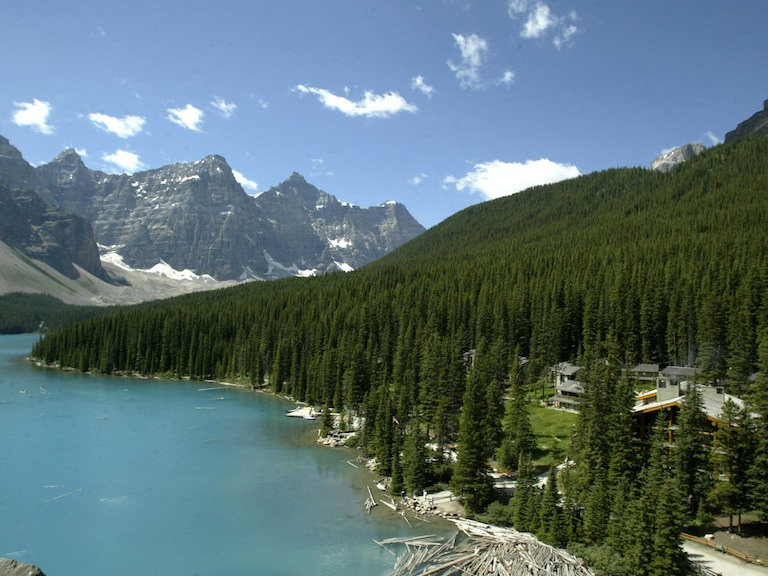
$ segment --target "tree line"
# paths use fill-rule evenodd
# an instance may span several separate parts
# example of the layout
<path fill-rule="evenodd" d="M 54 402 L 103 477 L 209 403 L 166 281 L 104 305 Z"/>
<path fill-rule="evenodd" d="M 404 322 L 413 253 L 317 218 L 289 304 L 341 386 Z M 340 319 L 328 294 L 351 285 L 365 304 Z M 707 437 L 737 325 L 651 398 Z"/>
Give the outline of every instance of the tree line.
<path fill-rule="evenodd" d="M 761 336 L 768 328 L 768 235 L 765 231 L 768 213 L 768 138 L 759 138 L 714 147 L 667 175 L 637 168 L 607 170 L 467 208 L 387 256 L 353 273 L 251 284 L 134 306 L 65 326 L 43 337 L 32 353 L 43 361 L 89 371 L 237 381 L 270 388 L 299 400 L 366 416 L 360 444 L 376 457 L 381 471 L 407 489 L 450 476 L 473 512 L 480 512 L 490 502 L 485 467 L 493 455 L 526 475 L 525 409 L 502 399 L 542 376 L 553 363 L 569 359 L 600 367 L 606 349 L 624 363 L 696 364 L 735 395 L 750 396 L 755 385 L 748 377 L 758 368 Z M 581 519 L 585 541 L 601 546 L 608 537 L 592 534 L 588 500 L 599 510 L 611 510 L 626 472 L 610 473 L 612 458 L 631 444 L 606 447 L 606 431 L 626 425 L 626 415 L 614 419 L 587 404 L 586 413 L 594 416 L 579 429 L 572 505 Z M 627 402 L 614 374 L 595 368 L 610 387 L 593 386 L 605 401 Z M 658 460 L 648 448 L 647 464 L 635 463 L 631 478 L 667 476 L 649 464 Z M 442 446 L 459 442 L 457 464 L 441 461 Z M 429 439 L 437 446 L 437 457 L 426 458 L 423 441 Z M 524 375 L 519 358 L 527 358 Z"/>

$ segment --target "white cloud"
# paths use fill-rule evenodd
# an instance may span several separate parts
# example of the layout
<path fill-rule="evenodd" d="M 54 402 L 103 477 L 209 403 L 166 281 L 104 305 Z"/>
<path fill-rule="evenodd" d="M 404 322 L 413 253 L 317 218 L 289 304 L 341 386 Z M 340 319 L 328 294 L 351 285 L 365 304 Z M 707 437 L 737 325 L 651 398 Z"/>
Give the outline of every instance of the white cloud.
<path fill-rule="evenodd" d="M 225 118 L 230 118 L 234 113 L 237 108 L 237 105 L 233 103 L 227 102 L 223 99 L 221 97 L 215 96 L 213 101 L 211 103 L 212 106 L 218 110 L 221 115 Z"/>
<path fill-rule="evenodd" d="M 447 176 L 443 181 L 446 186 L 453 185 L 457 190 L 480 194 L 487 199 L 492 199 L 516 193 L 536 185 L 552 183 L 581 175 L 578 169 L 575 165 L 557 163 L 545 158 L 537 160 L 528 160 L 524 163 L 512 162 L 505 162 L 498 160 L 474 165 L 474 169 L 458 179 L 452 175 Z"/>
<path fill-rule="evenodd" d="M 497 84 L 501 84 L 509 86 L 514 83 L 515 77 L 515 72 L 511 70 L 505 70 L 501 77 L 498 79 Z"/>
<path fill-rule="evenodd" d="M 574 10 L 565 16 L 559 16 L 553 13 L 548 4 L 542 0 L 508 0 L 508 14 L 513 20 L 523 19 L 520 37 L 527 39 L 540 39 L 550 32 L 554 32 L 553 43 L 558 50 L 570 42 L 574 35 L 582 31 L 575 23 L 579 19 L 578 15 Z"/>
<path fill-rule="evenodd" d="M 572 24 L 571 25 L 567 25 L 562 28 L 561 32 L 554 37 L 553 42 L 558 50 L 563 46 L 570 42 L 571 38 L 577 33 L 581 31 L 576 25 Z"/>
<path fill-rule="evenodd" d="M 483 87 L 480 74 L 480 70 L 488 50 L 488 44 L 486 40 L 475 34 L 468 35 L 456 34 L 454 32 L 453 36 L 456 47 L 460 50 L 461 61 L 457 64 L 450 60 L 447 63 L 451 71 L 453 71 L 463 88 L 479 88 Z"/>
<path fill-rule="evenodd" d="M 339 111 L 349 117 L 370 117 L 385 118 L 404 111 L 413 113 L 417 112 L 417 106 L 408 103 L 398 92 L 389 92 L 379 95 L 366 90 L 361 100 L 353 101 L 344 96 L 338 96 L 325 89 L 307 86 L 299 84 L 294 89 L 306 94 L 314 94 L 326 108 Z"/>
<path fill-rule="evenodd" d="M 112 153 L 103 155 L 102 160 L 112 164 L 119 169 L 126 173 L 133 173 L 141 170 L 144 166 L 138 155 L 132 152 L 120 149 Z"/>
<path fill-rule="evenodd" d="M 48 124 L 48 118 L 53 108 L 49 102 L 39 100 L 35 98 L 32 102 L 14 102 L 14 106 L 18 109 L 12 114 L 12 121 L 19 126 L 27 126 L 40 133 L 48 135 L 54 133 L 54 128 Z"/>
<path fill-rule="evenodd" d="M 335 176 L 335 172 L 327 168 L 325 160 L 320 158 L 313 158 L 309 160 L 312 166 L 310 174 L 312 176 L 328 176 L 330 177 Z"/>
<path fill-rule="evenodd" d="M 145 119 L 138 116 L 125 116 L 122 118 L 113 117 L 105 114 L 97 113 L 91 113 L 88 117 L 91 122 L 98 128 L 107 132 L 112 133 L 121 138 L 128 138 L 136 135 L 141 132 L 145 123 Z"/>
<path fill-rule="evenodd" d="M 258 190 L 258 183 L 245 177 L 242 173 L 233 169 L 232 172 L 237 182 L 245 189 L 254 191 Z"/>
<path fill-rule="evenodd" d="M 722 140 L 711 131 L 708 131 L 704 134 L 713 146 L 722 143 Z"/>
<path fill-rule="evenodd" d="M 540 38 L 547 30 L 557 24 L 548 5 L 541 3 L 537 3 L 534 8 L 528 14 L 521 32 L 521 37 L 532 39 Z"/>
<path fill-rule="evenodd" d="M 418 186 L 429 176 L 425 173 L 421 173 L 417 175 L 408 180 L 408 183 L 414 186 Z"/>
<path fill-rule="evenodd" d="M 195 107 L 188 103 L 184 108 L 171 108 L 167 109 L 168 114 L 167 119 L 180 126 L 187 129 L 200 132 L 204 116 L 204 112 L 200 109 Z"/>
<path fill-rule="evenodd" d="M 411 84 L 412 89 L 417 90 L 430 97 L 435 90 L 434 87 L 426 83 L 422 75 L 420 75 L 413 78 Z"/>

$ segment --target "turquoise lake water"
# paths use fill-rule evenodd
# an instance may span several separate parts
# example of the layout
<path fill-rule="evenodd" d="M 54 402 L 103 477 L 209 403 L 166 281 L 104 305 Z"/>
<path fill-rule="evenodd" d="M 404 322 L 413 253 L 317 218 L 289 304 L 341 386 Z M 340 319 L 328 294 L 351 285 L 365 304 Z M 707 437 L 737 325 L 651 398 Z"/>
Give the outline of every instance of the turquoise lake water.
<path fill-rule="evenodd" d="M 41 369 L 23 359 L 38 336 L 0 336 L 0 555 L 36 564 L 49 576 L 158 575 L 168 576 L 269 575 L 384 575 L 391 571 L 395 558 L 372 540 L 449 531 L 435 523 L 409 525 L 382 506 L 366 514 L 368 473 L 346 463 L 355 453 L 314 445 L 318 423 L 284 417 L 291 404 L 274 397 L 233 388 L 202 390 L 216 385 L 92 376 Z"/>

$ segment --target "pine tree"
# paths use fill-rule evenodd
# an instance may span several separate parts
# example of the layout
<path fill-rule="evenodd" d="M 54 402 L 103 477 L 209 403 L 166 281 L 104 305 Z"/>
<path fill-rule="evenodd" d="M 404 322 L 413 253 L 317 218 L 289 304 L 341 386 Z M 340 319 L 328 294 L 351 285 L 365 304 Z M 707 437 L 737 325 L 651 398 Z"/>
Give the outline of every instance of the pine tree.
<path fill-rule="evenodd" d="M 427 456 L 426 439 L 421 430 L 420 421 L 414 418 L 409 424 L 409 429 L 404 441 L 403 454 L 403 473 L 405 488 L 409 494 L 420 492 L 426 486 L 426 478 Z"/>
<path fill-rule="evenodd" d="M 724 404 L 718 420 L 718 427 L 712 452 L 712 466 L 717 476 L 707 497 L 708 509 L 717 512 L 726 512 L 729 516 L 729 532 L 733 530 L 733 514 L 738 514 L 738 531 L 741 532 L 741 512 L 747 508 L 749 490 L 749 471 L 754 451 L 753 433 L 750 420 L 746 411 L 741 409 L 729 398 Z"/>
<path fill-rule="evenodd" d="M 587 499 L 585 504 L 584 519 L 584 538 L 587 543 L 594 545 L 601 544 L 606 536 L 610 510 L 609 505 L 609 501 L 604 474 L 596 474 L 590 487 Z"/>
<path fill-rule="evenodd" d="M 768 519 L 768 475 L 766 471 L 768 467 L 768 328 L 762 332 L 759 349 L 759 376 L 753 384 L 752 392 L 749 399 L 751 409 L 760 416 L 754 422 L 754 451 L 748 479 L 750 497 L 753 508 L 760 512 L 764 520 Z"/>
<path fill-rule="evenodd" d="M 661 479 L 656 491 L 655 512 L 653 531 L 653 543 L 648 572 L 649 576 L 684 576 L 688 573 L 686 561 L 687 557 L 682 548 L 681 534 L 684 526 L 684 512 L 682 504 L 681 491 L 676 477 L 672 476 Z"/>
<path fill-rule="evenodd" d="M 609 416 L 610 442 L 610 457 L 608 475 L 608 484 L 611 498 L 615 498 L 618 491 L 626 489 L 631 479 L 635 478 L 638 470 L 638 462 L 637 451 L 633 444 L 635 419 L 633 413 L 633 409 L 635 401 L 635 393 L 627 377 L 622 377 L 616 386 L 611 403 L 611 412 Z"/>
<path fill-rule="evenodd" d="M 402 442 L 400 433 L 396 432 L 394 435 L 392 454 L 391 477 L 390 490 L 392 494 L 398 494 L 403 490 L 405 485 L 404 482 L 403 467 L 400 447 Z"/>
<path fill-rule="evenodd" d="M 695 518 L 699 510 L 700 505 L 708 492 L 711 484 L 710 463 L 711 444 L 710 433 L 712 428 L 703 410 L 703 401 L 699 387 L 695 382 L 689 382 L 679 415 L 673 450 L 675 465 L 675 471 L 680 485 L 689 503 L 688 513 L 691 518 Z"/>
<path fill-rule="evenodd" d="M 509 377 L 511 399 L 507 404 L 504 419 L 504 437 L 501 445 L 497 452 L 497 460 L 500 468 L 510 470 L 516 469 L 521 455 L 532 453 L 536 445 L 535 437 L 531 426 L 526 392 L 518 362 L 516 361 Z"/>
<path fill-rule="evenodd" d="M 542 500 L 539 515 L 539 524 L 537 532 L 537 536 L 543 541 L 555 546 L 563 546 L 566 544 L 563 530 L 562 515 L 559 505 L 560 496 L 557 484 L 557 469 L 552 465 L 549 470 L 547 481 Z"/>
<path fill-rule="evenodd" d="M 531 458 L 529 454 L 521 454 L 518 469 L 514 495 L 510 503 L 515 528 L 520 531 L 530 531 L 535 530 L 535 524 L 538 524 L 538 516 L 534 524 L 532 511 L 538 507 L 539 490 L 536 485 L 536 477 L 533 468 Z"/>
<path fill-rule="evenodd" d="M 484 386 L 471 370 L 464 395 L 459 425 L 458 454 L 451 481 L 453 488 L 463 499 L 468 512 L 475 513 L 482 511 L 492 499 L 493 491 L 492 479 L 487 473 L 488 455 L 483 423 L 486 404 Z"/>
<path fill-rule="evenodd" d="M 320 436 L 326 436 L 330 433 L 333 428 L 333 417 L 331 413 L 329 405 L 325 404 L 321 417 L 321 423 Z"/>

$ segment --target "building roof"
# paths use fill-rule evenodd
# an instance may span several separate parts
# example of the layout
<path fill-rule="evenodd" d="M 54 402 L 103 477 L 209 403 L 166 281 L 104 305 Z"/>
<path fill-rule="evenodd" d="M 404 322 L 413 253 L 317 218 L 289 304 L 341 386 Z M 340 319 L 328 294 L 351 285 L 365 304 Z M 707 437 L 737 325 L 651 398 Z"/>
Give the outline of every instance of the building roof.
<path fill-rule="evenodd" d="M 583 367 L 574 365 L 568 362 L 561 362 L 552 366 L 552 370 L 565 376 L 572 376 L 576 374 Z"/>
<path fill-rule="evenodd" d="M 583 385 L 578 381 L 566 381 L 556 387 L 556 390 L 563 392 L 569 392 L 575 394 L 582 394 L 584 391 Z"/>
<path fill-rule="evenodd" d="M 660 364 L 640 363 L 635 366 L 628 371 L 631 373 L 659 373 Z"/>
<path fill-rule="evenodd" d="M 557 395 L 549 398 L 549 402 L 556 402 L 562 404 L 568 404 L 576 406 L 580 404 L 578 397 Z"/>
<path fill-rule="evenodd" d="M 744 408 L 744 402 L 740 398 L 727 394 L 710 394 L 702 393 L 702 410 L 710 419 L 719 420 L 725 403 L 729 400 L 733 401 L 740 408 Z M 665 408 L 674 406 L 681 407 L 684 401 L 684 395 L 680 395 L 676 397 L 662 401 L 651 402 L 646 404 L 639 402 L 634 406 L 633 411 L 636 414 L 647 413 L 657 411 Z"/>
<path fill-rule="evenodd" d="M 692 378 L 702 370 L 692 367 L 668 366 L 661 370 L 661 375 L 669 377 L 680 378 Z"/>

